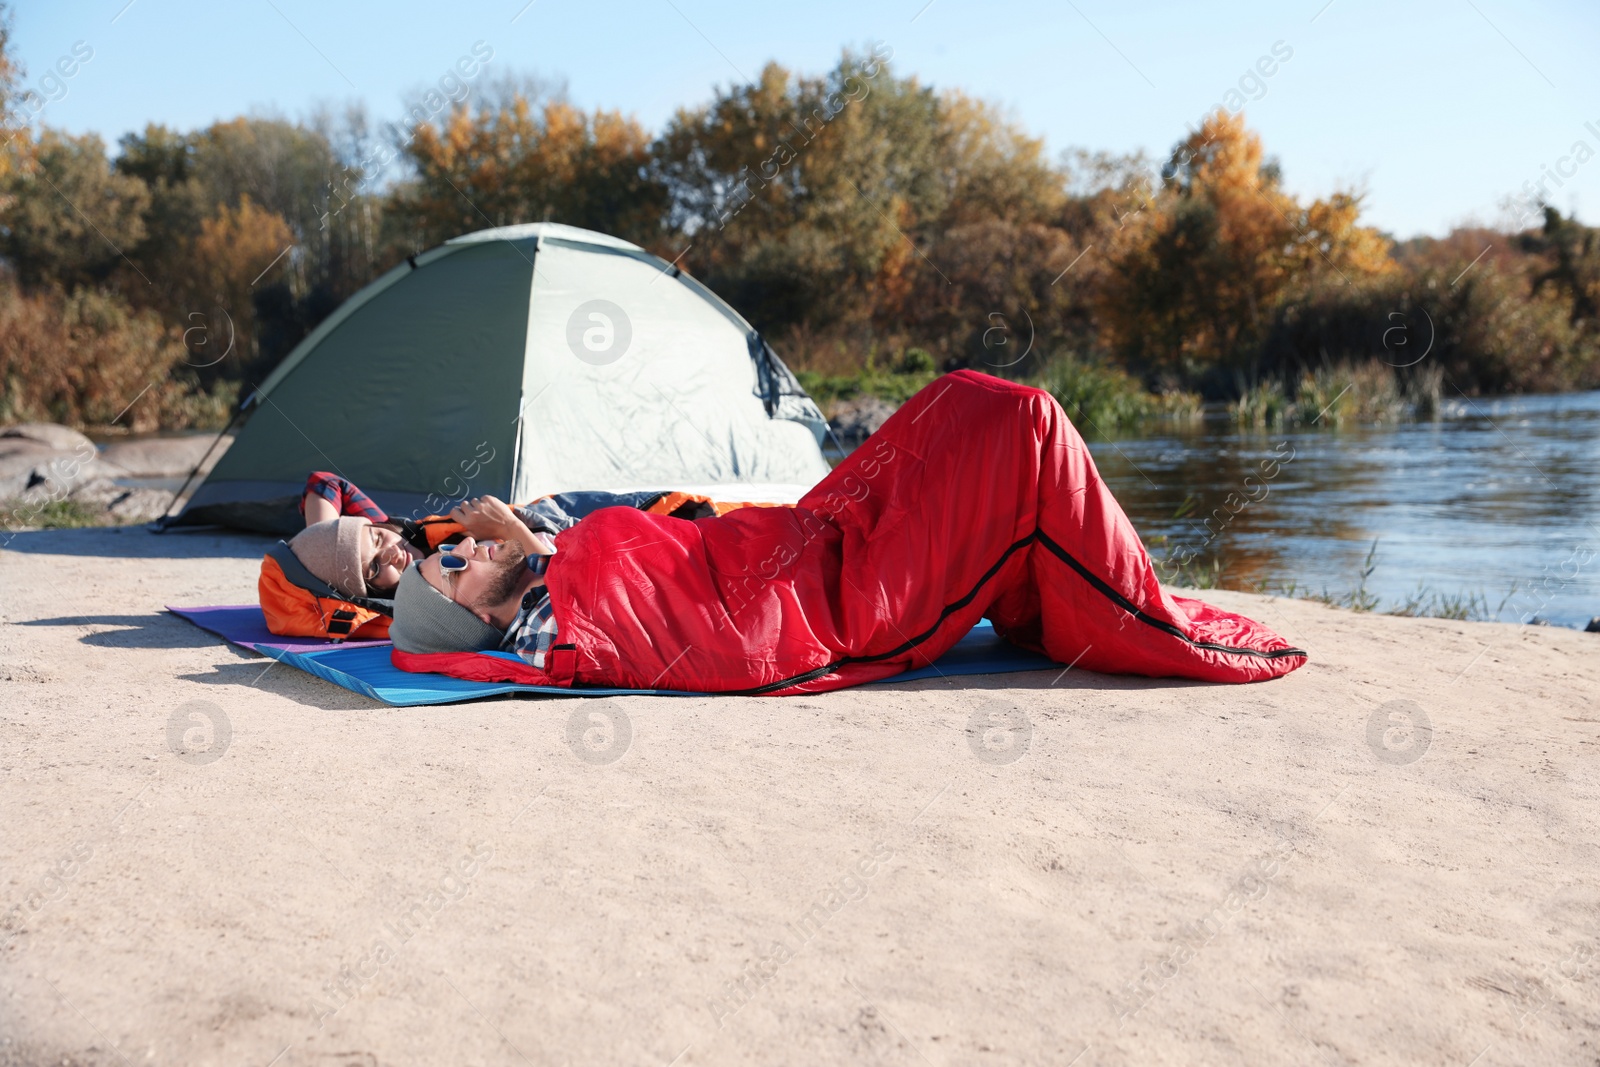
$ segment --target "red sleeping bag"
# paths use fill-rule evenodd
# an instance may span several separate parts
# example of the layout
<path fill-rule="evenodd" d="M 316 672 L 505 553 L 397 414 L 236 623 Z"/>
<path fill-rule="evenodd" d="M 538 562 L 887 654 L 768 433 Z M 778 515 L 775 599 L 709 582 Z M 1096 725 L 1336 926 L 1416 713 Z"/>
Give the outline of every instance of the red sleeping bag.
<path fill-rule="evenodd" d="M 791 694 L 829 690 L 877 680 L 933 662 L 985 615 L 1008 640 L 1086 670 L 1238 683 L 1278 677 L 1303 665 L 1307 655 L 1258 622 L 1162 590 L 1148 555 L 1061 407 L 1047 392 L 961 370 L 925 387 L 793 508 L 750 508 L 692 522 L 619 507 L 599 510 L 556 538 L 558 553 L 546 574 L 560 635 L 544 670 L 506 658 L 474 654 L 391 654 L 397 667 L 490 681 L 716 692 Z"/>

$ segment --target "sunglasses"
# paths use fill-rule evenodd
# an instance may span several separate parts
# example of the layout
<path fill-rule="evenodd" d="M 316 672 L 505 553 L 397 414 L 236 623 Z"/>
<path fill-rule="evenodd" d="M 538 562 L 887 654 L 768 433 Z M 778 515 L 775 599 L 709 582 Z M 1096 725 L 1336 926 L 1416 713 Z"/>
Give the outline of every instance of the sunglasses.
<path fill-rule="evenodd" d="M 461 573 L 468 569 L 473 561 L 468 556 L 458 556 L 453 554 L 454 545 L 440 545 L 438 551 L 438 557 L 441 575 L 449 588 L 449 598 L 455 603 L 455 585 L 454 578 Z"/>

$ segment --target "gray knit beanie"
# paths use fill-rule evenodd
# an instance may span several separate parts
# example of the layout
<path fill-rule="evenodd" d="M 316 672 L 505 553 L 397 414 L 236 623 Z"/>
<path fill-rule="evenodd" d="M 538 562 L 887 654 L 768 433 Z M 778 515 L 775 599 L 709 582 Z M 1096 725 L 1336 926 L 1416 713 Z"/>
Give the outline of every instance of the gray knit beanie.
<path fill-rule="evenodd" d="M 402 573 L 394 600 L 394 616 L 389 635 L 396 648 L 409 653 L 429 653 L 479 651 L 498 648 L 504 638 L 501 630 L 485 623 L 465 607 L 453 601 L 431 585 L 420 572 L 420 563 L 413 563 Z"/>
<path fill-rule="evenodd" d="M 347 597 L 365 597 L 369 595 L 364 573 L 364 540 L 369 522 L 367 518 L 347 516 L 312 524 L 294 536 L 288 543 L 292 552 L 309 571 Z"/>

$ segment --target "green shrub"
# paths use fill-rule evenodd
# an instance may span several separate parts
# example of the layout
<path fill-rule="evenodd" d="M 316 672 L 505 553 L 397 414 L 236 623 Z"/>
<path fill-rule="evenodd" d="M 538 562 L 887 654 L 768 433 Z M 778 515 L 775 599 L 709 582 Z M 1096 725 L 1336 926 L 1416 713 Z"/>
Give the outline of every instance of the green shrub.
<path fill-rule="evenodd" d="M 905 351 L 895 368 L 896 373 L 902 375 L 932 375 L 936 370 L 936 362 L 931 354 L 924 349 L 917 347 L 911 347 Z"/>
<path fill-rule="evenodd" d="M 830 374 L 807 370 L 796 370 L 796 376 L 801 385 L 826 412 L 840 402 L 863 397 L 877 397 L 897 405 L 904 402 L 938 376 L 932 356 L 921 348 L 909 348 L 887 369 L 878 366 L 875 351 L 869 351 L 860 369 L 852 373 Z"/>
<path fill-rule="evenodd" d="M 1051 393 L 1082 432 L 1105 434 L 1161 416 L 1189 419 L 1198 417 L 1201 410 L 1199 398 L 1193 394 L 1173 391 L 1159 395 L 1152 394 L 1135 378 L 1123 370 L 1068 357 L 1051 361 L 1035 384 Z"/>

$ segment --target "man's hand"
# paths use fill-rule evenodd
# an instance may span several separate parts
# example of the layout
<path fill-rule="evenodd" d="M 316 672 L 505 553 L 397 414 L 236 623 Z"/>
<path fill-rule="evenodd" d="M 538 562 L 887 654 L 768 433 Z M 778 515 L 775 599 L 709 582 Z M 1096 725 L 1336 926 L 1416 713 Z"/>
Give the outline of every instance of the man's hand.
<path fill-rule="evenodd" d="M 522 525 L 510 507 L 494 496 L 485 496 L 463 501 L 449 513 L 449 518 L 459 523 L 477 540 L 497 540 L 510 538 Z"/>
<path fill-rule="evenodd" d="M 509 506 L 494 496 L 484 496 L 464 501 L 450 512 L 449 518 L 461 524 L 470 535 L 479 540 L 516 540 L 528 555 L 552 555 L 555 549 L 548 538 L 532 532 Z"/>

